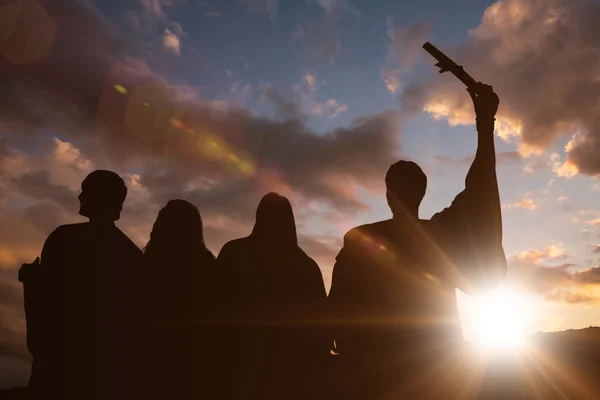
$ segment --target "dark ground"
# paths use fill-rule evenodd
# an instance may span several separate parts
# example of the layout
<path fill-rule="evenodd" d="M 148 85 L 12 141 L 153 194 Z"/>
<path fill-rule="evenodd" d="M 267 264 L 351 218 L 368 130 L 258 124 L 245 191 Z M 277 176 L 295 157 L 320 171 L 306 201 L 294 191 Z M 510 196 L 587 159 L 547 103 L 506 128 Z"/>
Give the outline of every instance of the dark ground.
<path fill-rule="evenodd" d="M 528 350 L 519 354 L 494 354 L 486 357 L 473 350 L 471 355 L 474 367 L 480 377 L 477 399 L 504 399 L 508 400 L 529 399 L 552 400 L 556 399 L 585 400 L 600 399 L 600 327 L 591 327 L 586 329 L 549 333 L 539 333 L 534 336 Z M 14 388 L 9 390 L 0 390 L 0 400 L 29 400 L 27 388 Z M 335 395 L 327 397 L 333 400 Z"/>

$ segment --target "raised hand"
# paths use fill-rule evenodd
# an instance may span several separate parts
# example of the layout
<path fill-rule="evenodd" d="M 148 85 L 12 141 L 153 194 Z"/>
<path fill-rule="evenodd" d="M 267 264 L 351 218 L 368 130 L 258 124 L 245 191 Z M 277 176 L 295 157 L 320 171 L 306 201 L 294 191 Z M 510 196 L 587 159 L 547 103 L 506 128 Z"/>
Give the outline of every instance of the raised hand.
<path fill-rule="evenodd" d="M 499 98 L 490 85 L 483 84 L 482 82 L 478 82 L 475 86 L 467 89 L 473 101 L 475 111 L 477 119 L 493 119 L 499 107 Z"/>

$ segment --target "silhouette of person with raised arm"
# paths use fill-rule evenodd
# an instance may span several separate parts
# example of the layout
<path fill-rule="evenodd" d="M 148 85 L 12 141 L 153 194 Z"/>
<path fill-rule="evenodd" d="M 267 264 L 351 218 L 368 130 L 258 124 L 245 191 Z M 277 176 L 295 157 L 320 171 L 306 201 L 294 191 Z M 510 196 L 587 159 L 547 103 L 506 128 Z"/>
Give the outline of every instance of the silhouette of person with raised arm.
<path fill-rule="evenodd" d="M 145 272 L 148 282 L 146 286 L 149 290 L 150 318 L 153 322 L 154 342 L 149 344 L 148 353 L 153 355 L 150 365 L 154 367 L 153 392 L 156 398 L 167 399 L 199 398 L 203 396 L 207 398 L 216 398 L 208 389 L 213 388 L 216 377 L 214 363 L 216 354 L 213 350 L 215 329 L 211 329 L 209 321 L 213 316 L 216 295 L 213 291 L 215 284 L 215 257 L 205 245 L 202 219 L 198 208 L 184 200 L 171 200 L 160 211 L 151 231 L 150 239 L 145 248 L 144 257 Z"/>
<path fill-rule="evenodd" d="M 41 255 L 41 264 L 31 266 L 39 268 L 35 290 L 30 303 L 35 305 L 36 332 L 32 332 L 36 342 L 35 357 L 40 355 L 45 364 L 38 367 L 33 388 L 37 398 L 78 399 L 108 399 L 131 397 L 133 376 L 131 355 L 136 354 L 132 347 L 132 321 L 138 311 L 135 301 L 137 272 L 142 253 L 130 239 L 116 227 L 114 222 L 118 220 L 127 194 L 127 188 L 122 178 L 110 171 L 96 170 L 88 175 L 82 183 L 79 215 L 89 218 L 89 222 L 59 226 L 46 240 Z"/>
<path fill-rule="evenodd" d="M 269 398 L 302 399 L 315 398 L 319 389 L 316 381 L 329 354 L 329 343 L 317 321 L 326 303 L 326 292 L 319 267 L 298 245 L 294 215 L 288 199 L 275 193 L 269 193 L 262 198 L 257 209 L 255 226 L 250 236 L 229 242 L 222 248 L 217 263 L 223 281 L 227 315 L 231 320 L 232 328 L 229 335 L 228 354 L 233 365 L 231 386 L 235 389 L 230 398 Z"/>
<path fill-rule="evenodd" d="M 490 86 L 479 83 L 475 89 L 469 91 L 475 107 L 478 142 L 476 156 L 466 178 L 466 186 L 449 207 L 427 220 L 418 219 L 419 206 L 426 192 L 426 176 L 417 164 L 407 161 L 400 161 L 392 165 L 386 174 L 387 200 L 393 214 L 391 219 L 354 228 L 345 235 L 343 247 L 337 257 L 333 272 L 329 303 L 335 329 L 334 336 L 340 361 L 345 368 L 338 388 L 351 398 L 383 398 L 391 393 L 424 396 L 425 387 L 430 394 L 448 389 L 442 383 L 458 367 L 449 357 L 462 340 L 455 293 L 456 288 L 468 293 L 479 293 L 494 288 L 506 275 L 506 261 L 502 245 L 501 209 L 495 167 L 494 122 L 499 100 Z M 453 398 L 447 392 L 441 398 Z"/>

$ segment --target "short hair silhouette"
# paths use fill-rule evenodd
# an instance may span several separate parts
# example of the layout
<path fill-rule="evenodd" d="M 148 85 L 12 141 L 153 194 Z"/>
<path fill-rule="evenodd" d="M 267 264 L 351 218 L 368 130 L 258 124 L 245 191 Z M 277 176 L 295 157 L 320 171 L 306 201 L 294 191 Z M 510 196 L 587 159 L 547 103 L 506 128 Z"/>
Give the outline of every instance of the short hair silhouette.
<path fill-rule="evenodd" d="M 256 221 L 252 233 L 253 237 L 273 243 L 288 246 L 297 246 L 297 235 L 294 215 L 290 201 L 285 197 L 273 192 L 265 195 L 259 203 L 256 214 Z"/>
<path fill-rule="evenodd" d="M 161 254 L 174 249 L 188 249 L 194 251 L 209 251 L 206 247 L 203 232 L 203 221 L 198 208 L 189 202 L 179 199 L 175 199 L 168 202 L 159 212 L 150 234 L 150 239 L 146 246 L 145 251 L 146 255 Z"/>
<path fill-rule="evenodd" d="M 418 208 L 424 197 L 426 192 L 427 182 L 427 178 L 423 171 L 415 162 L 402 160 L 391 165 L 386 174 L 385 180 L 387 191 L 387 195 L 388 203 L 394 214 L 399 214 L 407 206 L 412 209 Z"/>
<path fill-rule="evenodd" d="M 122 207 L 127 195 L 127 188 L 123 179 L 117 174 L 111 171 L 105 170 L 95 170 L 88 175 L 81 184 L 82 191 L 79 196 L 80 206 L 79 214 L 94 220 L 98 219 L 115 221 L 119 220 Z"/>

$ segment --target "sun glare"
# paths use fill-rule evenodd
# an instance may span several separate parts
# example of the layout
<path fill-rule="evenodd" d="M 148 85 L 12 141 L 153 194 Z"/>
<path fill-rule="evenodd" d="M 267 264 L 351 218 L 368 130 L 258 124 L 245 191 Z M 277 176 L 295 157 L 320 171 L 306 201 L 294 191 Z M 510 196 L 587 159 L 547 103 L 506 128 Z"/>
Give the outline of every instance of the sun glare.
<path fill-rule="evenodd" d="M 483 351 L 505 351 L 520 350 L 526 345 L 531 319 L 531 301 L 525 296 L 507 289 L 501 288 L 488 295 L 477 299 L 477 306 L 471 322 L 472 339 Z"/>

